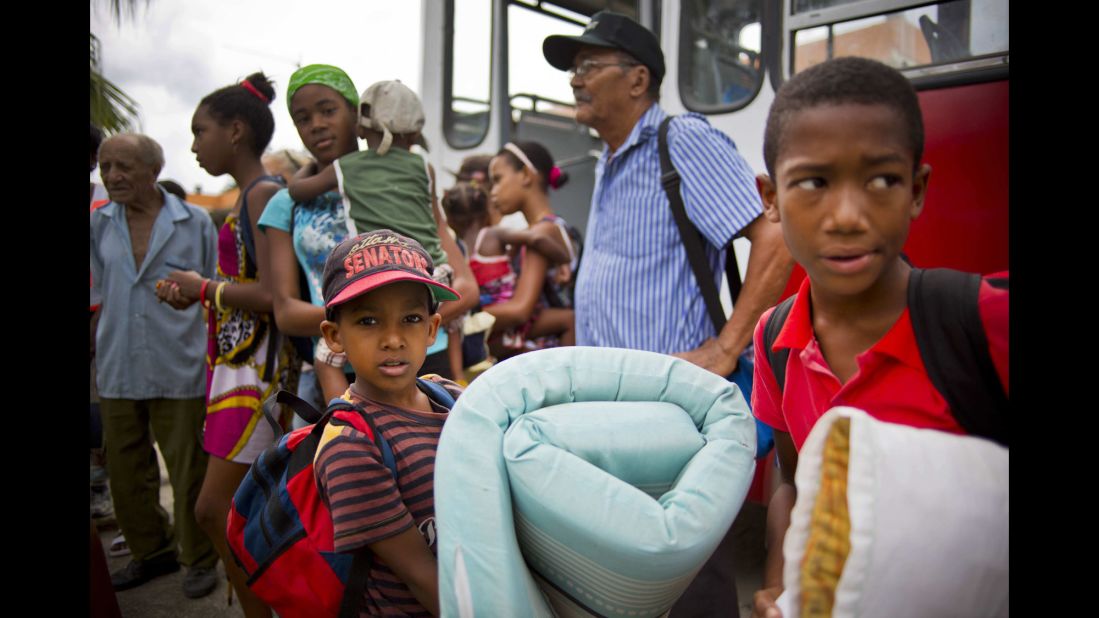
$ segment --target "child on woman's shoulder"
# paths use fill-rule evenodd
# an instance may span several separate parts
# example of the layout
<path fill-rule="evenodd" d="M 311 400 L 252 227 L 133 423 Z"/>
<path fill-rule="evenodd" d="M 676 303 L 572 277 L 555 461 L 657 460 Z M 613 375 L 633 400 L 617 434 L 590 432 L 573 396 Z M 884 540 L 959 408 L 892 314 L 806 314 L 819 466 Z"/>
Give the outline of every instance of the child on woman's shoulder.
<path fill-rule="evenodd" d="M 434 172 L 424 158 L 409 149 L 420 141 L 425 118 L 419 96 L 397 79 L 374 83 L 362 93 L 360 100 L 358 136 L 368 142 L 369 150 L 352 152 L 337 159 L 334 164 L 317 173 L 314 165 L 303 167 L 289 183 L 289 193 L 295 202 L 307 201 L 336 188 L 349 206 L 348 212 L 357 229 L 364 232 L 386 228 L 415 239 L 426 249 L 437 267 L 448 262 L 441 245 L 433 205 L 434 193 Z"/>
<path fill-rule="evenodd" d="M 542 254 L 550 264 L 567 264 L 570 258 L 569 252 L 555 229 L 542 227 L 517 229 L 499 225 L 500 215 L 490 204 L 486 192 L 468 183 L 460 182 L 445 193 L 442 202 L 450 225 L 468 249 L 469 262 L 482 294 L 482 304 L 487 305 L 509 297 L 514 286 L 516 275 L 511 266 L 509 248 L 527 247 Z"/>
<path fill-rule="evenodd" d="M 469 249 L 468 262 L 480 289 L 482 306 L 490 306 L 509 301 L 515 296 L 518 276 L 512 264 L 517 253 L 529 249 L 541 254 L 549 265 L 560 265 L 567 269 L 571 256 L 558 227 L 551 223 L 519 229 L 498 225 L 502 214 L 489 204 L 488 195 L 465 183 L 460 183 L 444 194 L 443 202 L 450 224 L 463 239 Z M 527 338 L 550 335 L 559 337 L 570 346 L 573 341 L 573 310 L 552 307 L 536 307 L 531 310 L 532 317 L 519 327 L 505 329 L 500 338 L 504 345 L 514 349 L 521 349 Z"/>

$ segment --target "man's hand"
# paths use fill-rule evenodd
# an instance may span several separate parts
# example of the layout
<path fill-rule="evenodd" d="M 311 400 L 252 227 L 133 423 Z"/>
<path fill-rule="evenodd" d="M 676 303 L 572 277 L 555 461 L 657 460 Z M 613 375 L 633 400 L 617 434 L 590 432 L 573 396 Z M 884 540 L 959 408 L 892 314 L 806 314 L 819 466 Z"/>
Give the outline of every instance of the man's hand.
<path fill-rule="evenodd" d="M 710 337 L 700 347 L 690 351 L 677 353 L 672 355 L 688 361 L 700 367 L 723 377 L 727 376 L 737 369 L 739 352 L 734 352 L 723 347 L 718 339 Z"/>
<path fill-rule="evenodd" d="M 775 602 L 784 589 L 781 585 L 769 588 L 761 589 L 754 594 L 753 601 L 753 605 L 752 618 L 782 618 L 782 614 Z"/>

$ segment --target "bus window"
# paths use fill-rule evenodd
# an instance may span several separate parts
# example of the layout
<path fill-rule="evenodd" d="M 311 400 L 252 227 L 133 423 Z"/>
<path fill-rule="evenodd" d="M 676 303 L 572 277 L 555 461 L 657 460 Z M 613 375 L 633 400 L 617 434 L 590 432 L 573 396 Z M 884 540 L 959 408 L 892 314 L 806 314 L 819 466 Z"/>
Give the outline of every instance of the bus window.
<path fill-rule="evenodd" d="M 448 0 L 446 4 L 449 44 L 444 46 L 447 65 L 444 77 L 444 133 L 449 146 L 459 149 L 471 148 L 480 144 L 487 133 L 490 117 L 490 93 L 492 4 L 481 0 Z"/>
<path fill-rule="evenodd" d="M 761 55 L 761 0 L 685 0 L 680 19 L 679 88 L 683 105 L 693 111 L 709 113 L 734 111 L 748 104 L 762 87 L 764 70 Z"/>
<path fill-rule="evenodd" d="M 794 31 L 791 64 L 794 73 L 834 57 L 855 56 L 871 58 L 902 70 L 928 66 L 967 63 L 980 59 L 1001 63 L 1008 53 L 1008 0 L 957 0 L 872 15 L 860 15 L 852 12 L 858 7 L 845 7 L 853 0 L 795 0 L 788 26 Z"/>
<path fill-rule="evenodd" d="M 568 74 L 552 67 L 545 61 L 542 51 L 542 42 L 550 35 L 561 34 L 573 36 L 581 34 L 587 17 L 549 4 L 536 8 L 533 2 L 527 3 L 515 1 L 508 5 L 508 93 L 512 108 L 513 121 L 517 122 L 521 110 L 539 111 L 571 117 L 574 113 L 573 104 L 574 100 Z"/>

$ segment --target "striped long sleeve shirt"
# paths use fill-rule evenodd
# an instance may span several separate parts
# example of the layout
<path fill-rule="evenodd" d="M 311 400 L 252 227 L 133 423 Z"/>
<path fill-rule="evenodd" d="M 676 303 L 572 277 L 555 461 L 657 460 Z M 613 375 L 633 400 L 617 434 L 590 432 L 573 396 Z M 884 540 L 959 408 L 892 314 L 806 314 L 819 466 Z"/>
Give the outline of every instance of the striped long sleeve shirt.
<path fill-rule="evenodd" d="M 577 278 L 575 309 L 578 345 L 617 347 L 671 353 L 694 349 L 715 333 L 685 251 L 661 182 L 657 131 L 667 113 L 654 103 L 639 120 L 625 142 L 613 155 L 605 148 L 596 168 L 584 257 Z M 753 171 L 739 153 L 732 139 L 708 123 L 704 116 L 691 113 L 675 119 L 670 125 L 668 139 L 671 158 L 682 179 L 681 190 L 688 217 L 703 235 L 706 254 L 717 285 L 723 276 L 725 251 L 737 233 L 763 212 Z"/>
<path fill-rule="evenodd" d="M 433 413 L 426 413 L 395 408 L 359 398 L 352 392 L 352 400 L 372 415 L 378 430 L 391 447 L 397 468 L 397 477 L 382 463 L 382 455 L 368 436 L 337 420 L 331 422 L 319 446 L 314 469 L 320 495 L 329 508 L 333 520 L 334 548 L 337 552 L 351 552 L 398 534 L 413 526 L 417 527 L 433 553 L 437 550 L 434 515 L 433 484 L 434 463 L 439 437 L 448 413 L 446 408 L 432 400 Z M 429 616 L 405 584 L 377 557 L 372 566 L 360 615 L 377 616 Z M 441 384 L 456 398 L 461 394 L 461 387 L 438 376 L 425 377 Z"/>

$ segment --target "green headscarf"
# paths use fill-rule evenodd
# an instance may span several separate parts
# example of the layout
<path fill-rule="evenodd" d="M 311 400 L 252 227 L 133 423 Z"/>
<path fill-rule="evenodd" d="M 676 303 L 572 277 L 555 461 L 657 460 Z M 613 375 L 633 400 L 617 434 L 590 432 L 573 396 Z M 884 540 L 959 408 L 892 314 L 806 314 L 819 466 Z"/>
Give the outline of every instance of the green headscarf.
<path fill-rule="evenodd" d="M 331 88 L 342 95 L 349 101 L 353 108 L 358 108 L 359 102 L 358 92 L 350 78 L 344 71 L 335 66 L 320 64 L 312 64 L 301 68 L 294 72 L 290 78 L 287 90 L 287 98 L 288 110 L 292 111 L 291 106 L 293 97 L 297 90 L 306 85 L 313 84 L 323 85 Z"/>

